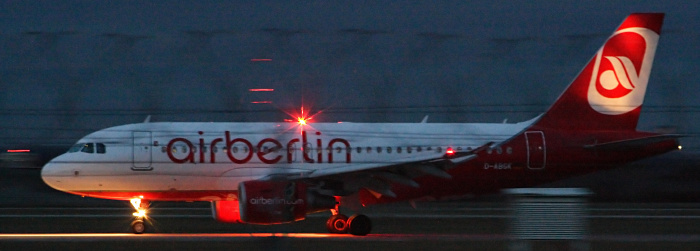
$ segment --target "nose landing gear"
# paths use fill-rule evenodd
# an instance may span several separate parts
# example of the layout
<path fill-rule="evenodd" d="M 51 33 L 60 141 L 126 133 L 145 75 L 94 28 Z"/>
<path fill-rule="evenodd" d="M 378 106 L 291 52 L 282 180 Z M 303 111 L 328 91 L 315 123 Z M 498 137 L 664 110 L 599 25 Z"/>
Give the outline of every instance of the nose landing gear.
<path fill-rule="evenodd" d="M 136 198 L 129 200 L 136 211 L 133 215 L 135 216 L 135 220 L 131 224 L 131 228 L 134 234 L 141 234 L 145 232 L 146 228 L 145 221 L 148 218 L 146 214 L 150 204 L 148 201 L 144 201 L 140 198 Z"/>

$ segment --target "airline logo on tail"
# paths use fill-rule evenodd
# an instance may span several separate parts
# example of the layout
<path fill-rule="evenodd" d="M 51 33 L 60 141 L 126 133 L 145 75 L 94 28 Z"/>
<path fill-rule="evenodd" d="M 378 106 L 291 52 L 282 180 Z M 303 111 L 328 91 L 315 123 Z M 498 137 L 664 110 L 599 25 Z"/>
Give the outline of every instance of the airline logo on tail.
<path fill-rule="evenodd" d="M 643 101 L 659 36 L 656 32 L 646 28 L 634 27 L 621 29 L 614 33 L 597 53 L 595 58 L 595 62 L 588 90 L 588 101 L 591 107 L 597 112 L 608 115 L 617 115 L 629 112 L 641 106 Z"/>

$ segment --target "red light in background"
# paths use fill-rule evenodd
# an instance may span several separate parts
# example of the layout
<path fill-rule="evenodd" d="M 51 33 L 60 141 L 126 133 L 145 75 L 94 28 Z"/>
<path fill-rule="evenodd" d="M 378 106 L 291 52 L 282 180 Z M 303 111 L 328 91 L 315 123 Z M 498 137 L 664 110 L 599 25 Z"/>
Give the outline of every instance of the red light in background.
<path fill-rule="evenodd" d="M 271 92 L 275 90 L 273 89 L 249 89 L 249 91 L 254 92 Z"/>
<path fill-rule="evenodd" d="M 269 104 L 273 102 L 271 101 L 254 101 L 250 103 L 257 104 Z"/>
<path fill-rule="evenodd" d="M 251 59 L 250 61 L 255 62 L 267 62 L 272 61 L 272 59 L 264 58 L 253 58 L 255 59 Z"/>
<path fill-rule="evenodd" d="M 10 149 L 12 150 L 7 150 L 7 152 L 12 153 L 28 152 L 30 152 L 30 150 L 28 149 Z"/>

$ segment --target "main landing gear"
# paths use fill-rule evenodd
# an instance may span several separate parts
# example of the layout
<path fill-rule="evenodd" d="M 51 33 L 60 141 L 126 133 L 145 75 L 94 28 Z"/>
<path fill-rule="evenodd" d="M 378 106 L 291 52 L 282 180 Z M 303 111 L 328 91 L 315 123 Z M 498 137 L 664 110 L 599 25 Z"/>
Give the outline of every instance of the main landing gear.
<path fill-rule="evenodd" d="M 148 201 L 143 201 L 139 198 L 129 200 L 136 211 L 133 215 L 135 216 L 135 220 L 131 224 L 131 228 L 134 234 L 140 234 L 144 233 L 146 229 L 145 220 L 147 220 L 147 216 L 146 214 L 150 204 Z"/>
<path fill-rule="evenodd" d="M 360 214 L 353 215 L 349 218 L 342 214 L 338 213 L 338 209 L 331 209 L 332 215 L 326 222 L 326 227 L 330 233 L 335 233 L 340 234 L 349 233 L 353 235 L 362 236 L 369 234 L 371 231 L 371 220 L 367 216 Z"/>

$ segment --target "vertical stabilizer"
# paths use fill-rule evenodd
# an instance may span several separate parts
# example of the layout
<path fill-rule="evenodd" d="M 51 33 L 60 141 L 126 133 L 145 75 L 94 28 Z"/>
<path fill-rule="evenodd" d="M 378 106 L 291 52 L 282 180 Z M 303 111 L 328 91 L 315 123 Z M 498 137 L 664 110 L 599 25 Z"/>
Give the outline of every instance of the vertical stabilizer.
<path fill-rule="evenodd" d="M 643 102 L 662 25 L 664 14 L 660 13 L 634 13 L 627 17 L 592 58 L 564 92 L 536 124 L 537 126 L 576 130 L 622 130 L 626 131 L 635 130 Z"/>

